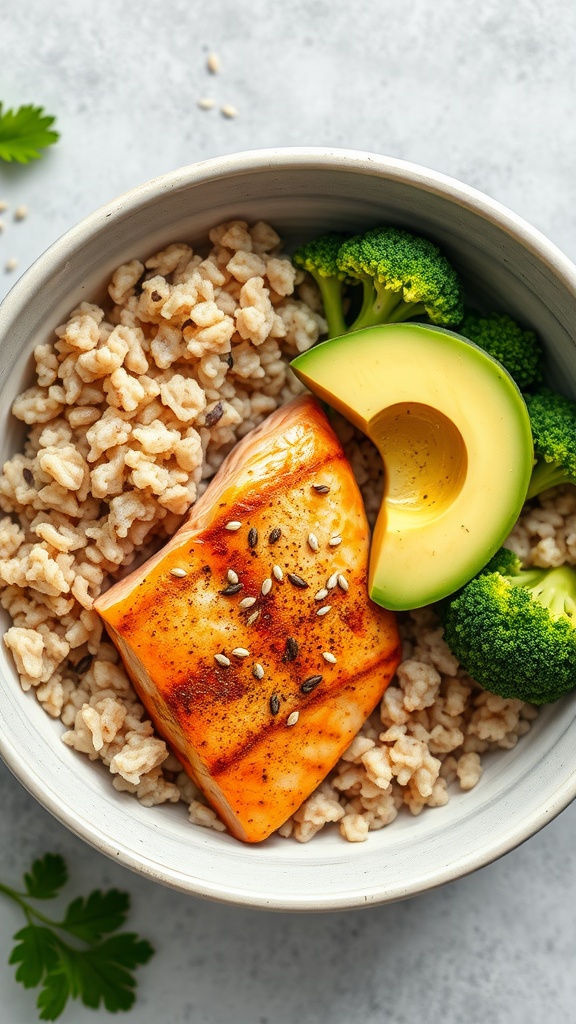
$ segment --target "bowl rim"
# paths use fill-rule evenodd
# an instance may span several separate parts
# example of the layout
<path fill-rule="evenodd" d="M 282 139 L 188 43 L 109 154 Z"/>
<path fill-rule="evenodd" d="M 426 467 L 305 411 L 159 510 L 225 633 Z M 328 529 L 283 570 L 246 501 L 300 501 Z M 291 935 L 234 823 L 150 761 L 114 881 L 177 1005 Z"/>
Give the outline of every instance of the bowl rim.
<path fill-rule="evenodd" d="M 477 189 L 443 173 L 408 161 L 371 152 L 329 147 L 279 147 L 226 154 L 181 167 L 136 186 L 104 204 L 56 239 L 31 265 L 14 284 L 0 305 L 0 328 L 16 319 L 31 297 L 50 282 L 55 261 L 63 265 L 73 250 L 90 242 L 100 231 L 169 191 L 177 191 L 218 178 L 269 170 L 337 170 L 405 183 L 449 200 L 509 234 L 544 263 L 576 300 L 576 266 L 552 241 L 517 214 Z M 22 752 L 0 731 L 0 757 L 29 793 L 58 820 L 94 848 L 145 877 L 187 893 L 222 902 L 271 910 L 338 910 L 394 901 L 424 892 L 484 867 L 526 841 L 568 806 L 576 796 L 576 770 L 568 773 L 564 781 L 538 805 L 537 811 L 508 827 L 474 854 L 452 862 L 429 877 L 422 876 L 391 894 L 371 891 L 367 896 L 355 891 L 320 900 L 316 897 L 275 897 L 267 892 L 249 894 L 228 883 L 225 893 L 171 868 L 160 869 L 157 862 L 125 847 L 114 846 L 103 832 L 49 789 L 39 773 L 29 766 Z"/>

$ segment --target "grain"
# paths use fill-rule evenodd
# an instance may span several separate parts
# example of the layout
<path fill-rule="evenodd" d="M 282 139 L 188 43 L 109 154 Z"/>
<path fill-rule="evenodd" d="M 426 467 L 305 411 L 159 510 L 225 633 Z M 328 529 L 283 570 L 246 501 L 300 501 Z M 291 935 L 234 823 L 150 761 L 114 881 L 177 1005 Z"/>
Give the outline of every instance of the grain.
<path fill-rule="evenodd" d="M 298 657 L 299 651 L 299 645 L 296 639 L 290 636 L 286 640 L 284 653 L 282 659 L 283 663 L 289 663 L 294 661 Z"/>
<path fill-rule="evenodd" d="M 243 590 L 243 585 L 240 581 L 236 583 L 230 583 L 223 589 L 219 592 L 224 596 L 233 596 L 237 594 Z"/>
<path fill-rule="evenodd" d="M 303 694 L 309 694 L 322 682 L 323 678 L 322 674 L 317 674 L 307 678 L 301 685 L 300 689 Z"/>
<path fill-rule="evenodd" d="M 309 587 L 309 585 L 303 578 L 296 574 L 292 573 L 288 573 L 287 577 L 290 583 L 297 588 L 305 589 Z"/>

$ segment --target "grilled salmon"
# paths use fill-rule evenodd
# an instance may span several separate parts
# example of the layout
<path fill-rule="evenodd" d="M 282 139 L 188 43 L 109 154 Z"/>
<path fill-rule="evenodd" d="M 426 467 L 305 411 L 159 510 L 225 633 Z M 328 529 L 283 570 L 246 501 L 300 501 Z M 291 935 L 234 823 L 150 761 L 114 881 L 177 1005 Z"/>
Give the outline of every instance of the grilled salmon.
<path fill-rule="evenodd" d="M 286 820 L 327 775 L 382 696 L 400 660 L 400 646 L 395 617 L 367 599 L 369 532 L 361 495 L 344 452 L 317 400 L 305 395 L 280 408 L 234 447 L 183 525 L 162 550 L 100 597 L 95 605 L 119 651 L 141 699 L 156 726 L 233 835 L 249 843 L 263 840 Z"/>

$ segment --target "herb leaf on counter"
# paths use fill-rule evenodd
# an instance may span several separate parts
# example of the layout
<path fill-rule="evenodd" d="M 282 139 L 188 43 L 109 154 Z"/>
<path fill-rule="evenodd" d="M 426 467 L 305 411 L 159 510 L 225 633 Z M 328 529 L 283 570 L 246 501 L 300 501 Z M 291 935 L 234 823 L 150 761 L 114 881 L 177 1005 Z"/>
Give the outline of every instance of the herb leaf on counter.
<path fill-rule="evenodd" d="M 27 924 L 14 935 L 15 944 L 9 962 L 16 965 L 16 980 L 26 988 L 42 985 L 37 1001 L 40 1020 L 55 1021 L 64 1010 L 69 998 L 80 999 L 85 1006 L 96 1009 L 102 1004 L 110 1012 L 127 1011 L 134 1005 L 136 981 L 132 972 L 137 966 L 147 963 L 154 951 L 150 944 L 133 933 L 116 931 L 124 924 L 130 905 L 129 894 L 114 889 L 104 892 L 96 889 L 85 898 L 79 896 L 69 904 L 61 920 L 53 920 L 37 909 L 28 900 L 54 899 L 68 879 L 67 868 L 62 856 L 49 853 L 34 862 L 23 878 L 24 890 L 20 891 L 0 883 L 0 892 L 19 905 L 26 916 Z M 65 940 L 62 933 L 72 936 L 84 944 L 80 947 Z"/>
<path fill-rule="evenodd" d="M 25 164 L 41 156 L 41 150 L 54 143 L 59 139 L 59 133 L 51 128 L 55 121 L 55 117 L 44 113 L 44 108 L 31 105 L 20 106 L 17 110 L 9 109 L 4 110 L 0 102 L 0 160 Z"/>

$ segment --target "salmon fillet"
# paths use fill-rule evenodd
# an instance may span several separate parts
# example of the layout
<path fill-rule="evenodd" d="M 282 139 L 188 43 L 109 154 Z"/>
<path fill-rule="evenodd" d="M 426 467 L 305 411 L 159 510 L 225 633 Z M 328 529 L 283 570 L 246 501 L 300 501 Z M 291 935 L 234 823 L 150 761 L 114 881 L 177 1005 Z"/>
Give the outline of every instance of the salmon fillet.
<path fill-rule="evenodd" d="M 316 399 L 305 395 L 280 408 L 234 447 L 183 525 L 162 550 L 96 600 L 96 608 L 118 648 L 140 698 L 156 726 L 233 835 L 249 843 L 263 840 L 285 822 L 327 775 L 382 696 L 400 660 L 400 646 L 395 617 L 367 598 L 369 531 L 360 492 L 340 444 Z"/>

